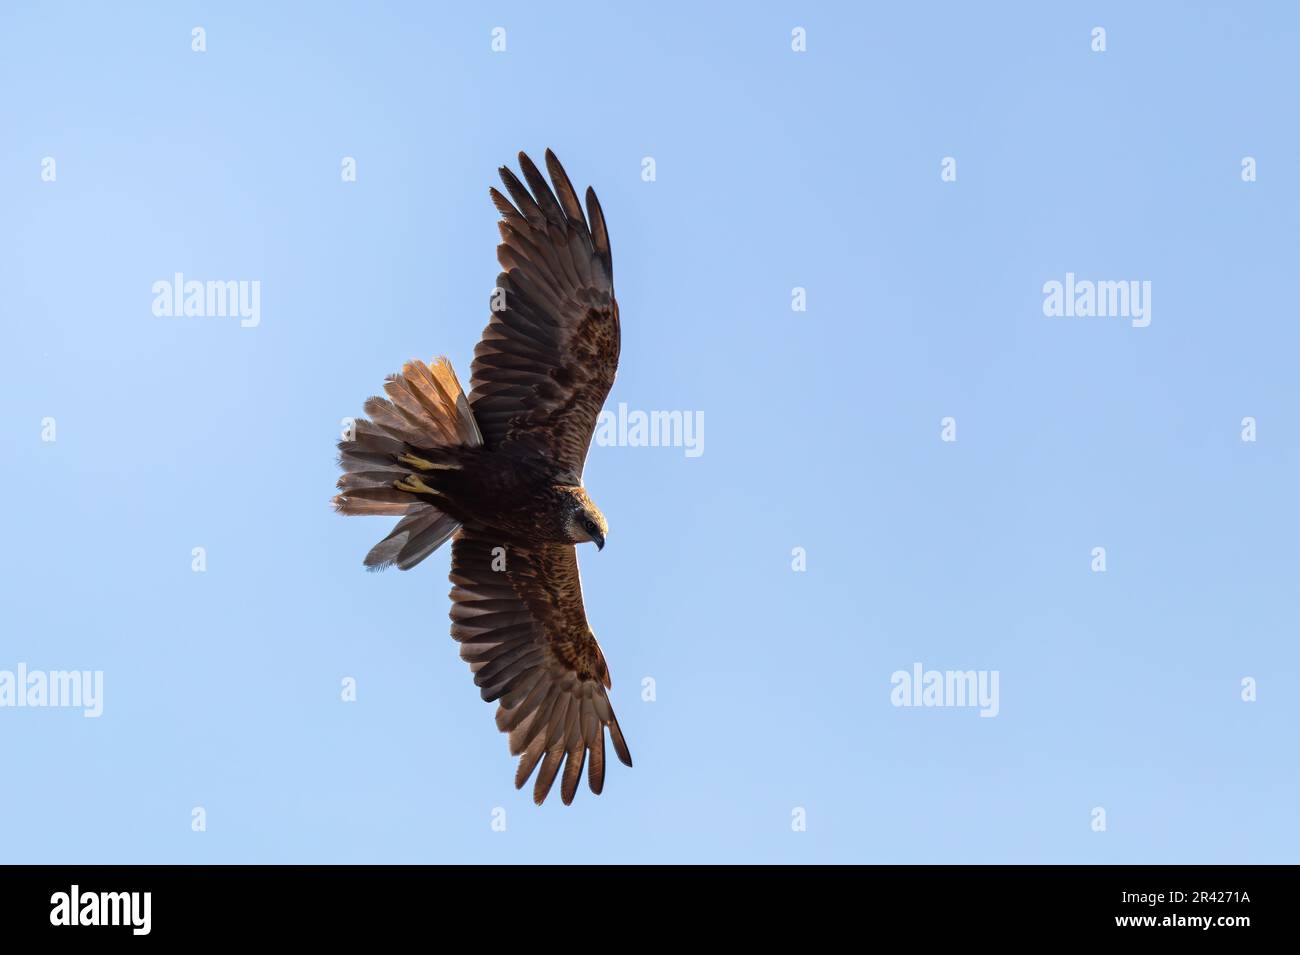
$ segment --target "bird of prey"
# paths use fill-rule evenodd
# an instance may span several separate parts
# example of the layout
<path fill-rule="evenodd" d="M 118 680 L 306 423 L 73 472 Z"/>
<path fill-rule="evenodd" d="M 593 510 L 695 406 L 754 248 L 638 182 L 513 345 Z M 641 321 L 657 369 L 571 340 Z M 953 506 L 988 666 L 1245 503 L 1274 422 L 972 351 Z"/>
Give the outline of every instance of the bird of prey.
<path fill-rule="evenodd" d="M 629 767 L 633 762 L 607 695 L 611 683 L 605 658 L 586 618 L 574 545 L 588 541 L 603 549 L 609 526 L 583 486 L 582 469 L 600 410 L 613 383 L 620 350 L 619 312 L 613 289 L 611 252 L 605 220 L 594 190 L 586 189 L 586 214 L 564 169 L 549 149 L 544 157 L 554 191 L 526 154 L 518 155 L 524 182 L 505 166 L 499 172 L 509 198 L 492 188 L 502 242 L 496 249 L 501 269 L 487 326 L 474 352 L 468 397 L 447 360 L 409 362 L 383 385 L 388 398 L 370 397 L 349 439 L 339 443 L 342 473 L 334 503 L 340 513 L 401 516 L 393 531 L 372 549 L 363 561 L 371 569 L 412 567 L 451 539 L 451 631 L 485 701 L 499 701 L 495 721 L 520 759 L 514 781 L 520 789 L 540 764 L 533 789 L 534 802 L 543 803 L 563 765 L 561 796 L 570 805 L 586 763 L 588 786 L 598 795 L 604 786 L 606 730 L 618 758 Z"/>

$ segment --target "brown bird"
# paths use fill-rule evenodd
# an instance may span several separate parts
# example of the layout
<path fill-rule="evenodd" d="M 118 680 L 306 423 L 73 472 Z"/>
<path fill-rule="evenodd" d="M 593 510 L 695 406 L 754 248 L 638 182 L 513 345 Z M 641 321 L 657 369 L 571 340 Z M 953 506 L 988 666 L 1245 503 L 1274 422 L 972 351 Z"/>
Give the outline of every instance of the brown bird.
<path fill-rule="evenodd" d="M 608 523 L 582 487 L 582 469 L 598 415 L 615 377 L 620 347 L 619 312 L 613 289 L 610 245 L 603 213 L 593 189 L 586 190 L 586 214 L 560 162 L 549 149 L 545 158 L 554 192 L 526 154 L 518 155 L 526 186 L 505 166 L 499 172 L 510 198 L 491 188 L 490 197 L 501 215 L 498 288 L 493 293 L 491 318 L 474 353 L 468 399 L 447 359 L 409 362 L 384 384 L 388 398 L 370 397 L 351 439 L 339 443 L 342 475 L 334 505 L 343 514 L 401 515 L 395 527 L 365 558 L 366 567 L 410 569 L 451 538 L 451 631 L 485 701 L 497 701 L 496 726 L 508 735 L 510 753 L 521 756 L 514 781 L 520 789 L 540 764 L 533 791 L 535 803 L 542 804 L 562 766 L 561 799 L 571 804 L 586 762 L 588 786 L 598 795 L 604 786 L 606 728 L 618 759 L 631 767 L 631 757 L 607 695 L 611 684 L 604 656 L 586 618 L 574 545 L 589 541 L 603 549 Z"/>

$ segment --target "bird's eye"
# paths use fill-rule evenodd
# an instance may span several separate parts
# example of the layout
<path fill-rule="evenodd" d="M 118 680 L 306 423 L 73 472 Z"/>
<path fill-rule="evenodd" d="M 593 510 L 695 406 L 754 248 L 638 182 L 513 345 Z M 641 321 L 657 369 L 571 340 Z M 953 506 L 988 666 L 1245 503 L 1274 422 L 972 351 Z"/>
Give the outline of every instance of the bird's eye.
<path fill-rule="evenodd" d="M 596 526 L 593 521 L 589 520 L 585 520 L 585 528 L 589 534 L 594 534 L 597 530 Z"/>

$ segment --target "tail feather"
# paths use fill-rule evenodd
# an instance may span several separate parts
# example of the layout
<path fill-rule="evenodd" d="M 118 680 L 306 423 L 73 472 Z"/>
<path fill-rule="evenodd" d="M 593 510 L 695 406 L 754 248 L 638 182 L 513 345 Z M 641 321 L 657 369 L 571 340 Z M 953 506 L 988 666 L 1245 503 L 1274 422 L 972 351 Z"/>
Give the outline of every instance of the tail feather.
<path fill-rule="evenodd" d="M 444 357 L 432 367 L 420 362 L 409 362 L 403 369 L 404 381 L 431 421 L 435 422 L 443 432 L 445 443 L 475 446 L 482 445 L 482 438 L 463 391 L 449 363 Z"/>
<path fill-rule="evenodd" d="M 481 446 L 482 437 L 466 397 L 448 360 L 442 357 L 431 366 L 417 360 L 406 363 L 401 374 L 388 377 L 384 389 L 389 398 L 371 397 L 364 405 L 368 418 L 357 419 L 352 439 L 339 442 L 341 475 L 333 505 L 343 514 L 402 515 L 394 529 L 366 555 L 365 566 L 377 570 L 394 565 L 403 570 L 413 567 L 448 540 L 460 524 L 437 508 L 428 494 L 415 493 L 402 488 L 425 487 L 417 466 L 456 467 L 449 448 Z"/>
<path fill-rule="evenodd" d="M 395 564 L 400 570 L 410 569 L 434 551 L 453 535 L 460 525 L 456 521 L 432 506 L 425 506 L 420 510 L 403 517 L 390 534 L 373 547 L 364 560 L 365 566 L 372 570 L 381 570 Z"/>

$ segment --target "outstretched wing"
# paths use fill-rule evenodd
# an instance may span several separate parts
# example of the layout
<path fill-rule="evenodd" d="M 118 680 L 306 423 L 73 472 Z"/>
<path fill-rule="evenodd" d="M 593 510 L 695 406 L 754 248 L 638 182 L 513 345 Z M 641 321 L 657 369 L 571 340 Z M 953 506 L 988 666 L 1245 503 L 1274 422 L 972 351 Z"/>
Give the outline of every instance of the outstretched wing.
<path fill-rule="evenodd" d="M 518 441 L 579 478 L 599 412 L 614 380 L 620 348 L 618 309 L 613 290 L 611 253 L 603 214 L 593 189 L 586 192 L 587 219 L 569 179 L 553 153 L 547 149 L 546 162 L 555 192 L 525 153 L 518 156 L 527 187 L 505 166 L 499 172 L 513 203 L 494 188 L 489 192 L 503 219 L 498 223 L 503 241 L 497 251 L 502 269 L 493 298 L 493 314 L 475 351 L 471 372 L 470 403 L 486 444 L 494 448 Z"/>
<path fill-rule="evenodd" d="M 509 734 L 510 753 L 521 757 L 514 781 L 520 789 L 541 762 L 532 795 L 540 806 L 564 763 L 560 795 L 567 806 L 574 799 L 585 761 L 589 788 L 598 795 L 603 789 L 605 729 L 620 760 L 630 767 L 633 763 L 605 690 L 611 686 L 604 657 L 586 619 L 574 546 L 569 544 L 508 542 L 482 527 L 465 526 L 452 543 L 451 635 L 461 644 L 461 657 L 468 662 L 484 701 L 499 701 L 496 720 L 499 729 Z"/>

